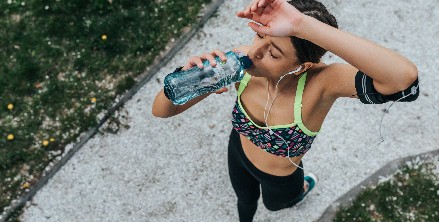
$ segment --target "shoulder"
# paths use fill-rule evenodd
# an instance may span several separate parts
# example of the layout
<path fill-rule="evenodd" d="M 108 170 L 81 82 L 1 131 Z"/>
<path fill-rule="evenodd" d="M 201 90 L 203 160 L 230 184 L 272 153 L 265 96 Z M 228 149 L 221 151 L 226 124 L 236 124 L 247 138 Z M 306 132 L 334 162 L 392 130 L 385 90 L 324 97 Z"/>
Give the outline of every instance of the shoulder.
<path fill-rule="evenodd" d="M 351 72 L 355 72 L 355 70 L 350 70 L 350 67 L 344 64 L 339 63 L 329 64 L 322 63 L 318 63 L 313 66 L 308 72 L 307 77 L 307 82 L 313 81 L 313 84 L 317 84 L 320 88 L 325 89 L 327 89 L 340 83 L 337 80 L 344 74 L 342 73 Z"/>
<path fill-rule="evenodd" d="M 328 98 L 336 99 L 340 97 L 348 97 L 355 98 L 356 91 L 355 88 L 355 76 L 358 71 L 359 70 L 349 64 L 337 63 L 327 65 L 325 64 L 318 66 L 316 71 L 315 80 L 322 89 L 322 95 Z"/>
<path fill-rule="evenodd" d="M 345 75 L 350 75 L 348 74 L 354 75 L 359 70 L 354 67 L 348 64 L 338 63 L 334 63 L 332 64 L 324 64 L 318 67 L 319 68 L 318 73 L 319 78 L 327 80 L 334 79 L 342 78 Z M 335 84 L 335 82 L 333 81 L 329 81 L 326 83 L 331 84 Z"/>

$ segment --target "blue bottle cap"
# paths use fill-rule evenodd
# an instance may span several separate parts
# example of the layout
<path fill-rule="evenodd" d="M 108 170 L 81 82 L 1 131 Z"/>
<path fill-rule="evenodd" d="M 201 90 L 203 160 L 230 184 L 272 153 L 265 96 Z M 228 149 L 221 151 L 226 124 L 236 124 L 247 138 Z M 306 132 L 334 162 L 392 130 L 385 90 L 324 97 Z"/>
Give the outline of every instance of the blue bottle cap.
<path fill-rule="evenodd" d="M 240 60 L 243 67 L 243 69 L 247 69 L 251 67 L 253 65 L 252 62 L 248 56 L 243 56 L 238 59 Z"/>

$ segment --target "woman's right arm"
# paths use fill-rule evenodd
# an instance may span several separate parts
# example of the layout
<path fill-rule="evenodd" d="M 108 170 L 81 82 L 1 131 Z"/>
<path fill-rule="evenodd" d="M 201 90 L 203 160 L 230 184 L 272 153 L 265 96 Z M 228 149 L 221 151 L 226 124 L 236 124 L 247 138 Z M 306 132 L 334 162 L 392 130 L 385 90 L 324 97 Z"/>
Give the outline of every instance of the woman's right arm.
<path fill-rule="evenodd" d="M 195 98 L 182 105 L 175 105 L 165 96 L 163 88 L 156 96 L 154 102 L 153 101 L 152 113 L 155 117 L 168 118 L 180 114 L 207 97 L 212 94 L 212 93 L 208 93 Z M 203 60 L 208 60 L 212 66 L 216 66 L 215 56 L 219 56 L 224 63 L 227 60 L 225 55 L 222 51 L 216 50 L 209 54 L 204 54 L 199 57 L 192 57 L 188 62 L 181 70 L 186 70 L 196 66 L 203 69 L 203 63 L 202 65 Z M 223 88 L 213 93 L 218 94 L 227 91 L 227 88 Z"/>
<path fill-rule="evenodd" d="M 166 118 L 174 116 L 179 114 L 183 112 L 204 99 L 213 93 L 208 93 L 201 96 L 195 98 L 182 105 L 175 105 L 165 96 L 163 88 L 157 95 L 155 99 L 153 104 L 152 113 L 155 117 Z"/>

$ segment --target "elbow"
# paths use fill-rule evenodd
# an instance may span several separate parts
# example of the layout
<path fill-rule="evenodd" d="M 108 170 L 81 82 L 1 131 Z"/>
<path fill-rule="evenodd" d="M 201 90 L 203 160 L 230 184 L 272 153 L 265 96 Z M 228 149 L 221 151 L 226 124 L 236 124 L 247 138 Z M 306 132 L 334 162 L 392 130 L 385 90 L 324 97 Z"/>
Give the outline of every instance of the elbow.
<path fill-rule="evenodd" d="M 413 83 L 417 78 L 418 80 L 418 70 L 416 65 L 412 64 L 411 68 L 409 70 L 408 68 L 407 75 L 410 80 L 410 83 Z"/>
<path fill-rule="evenodd" d="M 158 114 L 154 114 L 153 112 L 153 116 L 159 118 L 164 118 L 162 119 L 172 117 L 170 116 L 162 115 Z"/>
<path fill-rule="evenodd" d="M 162 118 L 160 114 L 158 112 L 157 113 L 153 107 L 152 111 L 152 115 L 155 117 Z"/>
<path fill-rule="evenodd" d="M 165 100 L 167 99 L 158 99 L 156 98 L 153 103 L 151 112 L 154 117 L 163 118 L 167 118 L 173 116 L 177 110 L 177 107 L 175 107 L 171 105 L 168 104 L 170 103 Z"/>
<path fill-rule="evenodd" d="M 417 68 L 413 63 L 410 67 L 405 69 L 404 73 L 401 78 L 397 87 L 398 87 L 398 91 L 402 91 L 405 90 L 413 84 L 418 78 L 418 70 Z"/>
<path fill-rule="evenodd" d="M 152 114 L 154 117 L 161 118 L 165 118 L 165 117 L 161 115 L 153 110 L 152 109 Z"/>
<path fill-rule="evenodd" d="M 166 118 L 166 117 L 163 112 L 161 112 L 158 108 L 154 102 L 152 109 L 152 114 L 154 117 L 161 118 Z"/>
<path fill-rule="evenodd" d="M 170 117 L 169 115 L 165 115 L 164 113 L 156 111 L 155 109 L 152 110 L 152 114 L 154 117 L 161 118 L 166 118 Z"/>
<path fill-rule="evenodd" d="M 153 107 L 152 110 L 152 114 L 154 117 L 161 118 L 168 118 L 176 115 L 177 114 L 177 110 L 176 109 L 174 110 L 166 110 L 158 108 Z"/>

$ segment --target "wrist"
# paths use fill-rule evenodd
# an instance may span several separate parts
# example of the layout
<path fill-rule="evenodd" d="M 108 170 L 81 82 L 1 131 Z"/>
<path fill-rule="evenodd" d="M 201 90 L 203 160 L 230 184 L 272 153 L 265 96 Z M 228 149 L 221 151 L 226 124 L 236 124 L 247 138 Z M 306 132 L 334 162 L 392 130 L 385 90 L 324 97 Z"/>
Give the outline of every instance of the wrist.
<path fill-rule="evenodd" d="M 307 15 L 303 14 L 301 14 L 301 16 L 296 22 L 297 24 L 296 33 L 293 35 L 299 38 L 305 39 L 306 33 L 307 32 L 306 30 L 307 28 L 311 23 L 314 18 L 311 17 Z"/>

